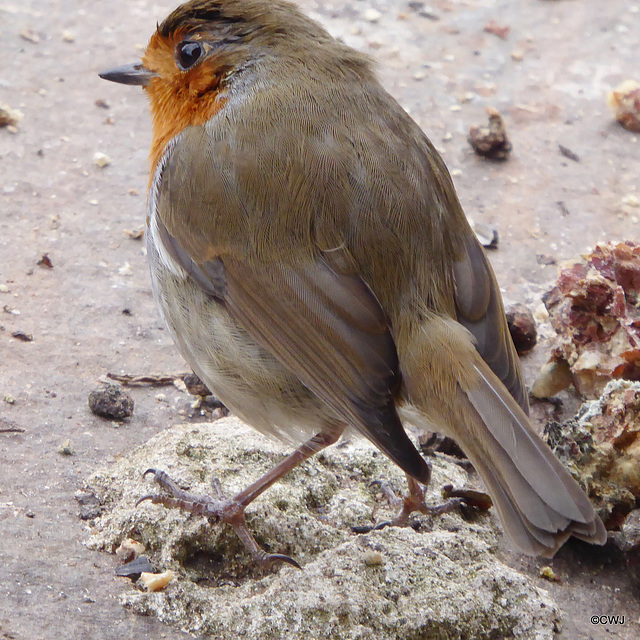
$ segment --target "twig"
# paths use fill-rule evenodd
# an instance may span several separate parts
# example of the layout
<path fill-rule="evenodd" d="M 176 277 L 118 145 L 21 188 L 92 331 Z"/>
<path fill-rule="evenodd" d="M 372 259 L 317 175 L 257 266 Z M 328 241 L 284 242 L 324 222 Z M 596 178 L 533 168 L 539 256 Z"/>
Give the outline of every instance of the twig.
<path fill-rule="evenodd" d="M 126 374 L 106 373 L 108 378 L 119 382 L 125 386 L 150 386 L 154 387 L 167 386 L 172 386 L 175 380 L 179 379 L 183 380 L 187 373 L 169 374 L 154 374 L 142 375 Z"/>

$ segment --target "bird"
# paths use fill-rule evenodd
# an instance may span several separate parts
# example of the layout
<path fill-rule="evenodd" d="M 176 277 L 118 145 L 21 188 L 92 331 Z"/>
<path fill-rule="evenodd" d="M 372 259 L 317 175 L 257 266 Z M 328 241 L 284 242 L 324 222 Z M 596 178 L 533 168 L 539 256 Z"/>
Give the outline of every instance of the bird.
<path fill-rule="evenodd" d="M 267 567 L 282 561 L 298 566 L 294 559 L 262 550 L 247 527 L 243 512 L 255 498 L 303 461 L 337 441 L 346 430 L 364 435 L 406 473 L 409 489 L 395 524 L 405 523 L 411 511 L 430 512 L 423 494 L 432 472 L 404 428 L 408 425 L 452 436 L 469 457 L 492 499 L 507 537 L 524 554 L 552 557 L 570 536 L 603 545 L 607 532 L 587 496 L 531 426 L 527 391 L 509 332 L 498 283 L 486 256 L 467 221 L 445 163 L 421 129 L 382 86 L 369 57 L 340 42 L 293 4 L 283 0 L 190 0 L 172 11 L 154 32 L 140 61 L 100 73 L 106 80 L 143 87 L 151 104 L 152 132 L 146 238 L 154 299 L 176 345 L 191 368 L 232 412 L 261 432 L 298 447 L 262 478 L 231 498 L 215 485 L 213 495 L 198 496 L 182 490 L 163 470 L 148 469 L 165 492 L 141 498 L 168 507 L 178 507 L 231 525 L 257 563 Z"/>

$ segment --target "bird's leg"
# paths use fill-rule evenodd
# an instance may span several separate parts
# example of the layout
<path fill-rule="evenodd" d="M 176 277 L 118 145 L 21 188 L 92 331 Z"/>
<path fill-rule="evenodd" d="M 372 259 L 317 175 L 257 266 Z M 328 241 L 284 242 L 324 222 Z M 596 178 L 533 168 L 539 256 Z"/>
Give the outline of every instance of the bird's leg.
<path fill-rule="evenodd" d="M 169 507 L 176 507 L 194 514 L 206 516 L 216 522 L 223 522 L 232 526 L 236 534 L 257 563 L 268 568 L 273 562 L 285 562 L 300 568 L 299 564 L 290 557 L 280 554 L 269 554 L 260 547 L 246 525 L 244 513 L 246 507 L 263 492 L 305 460 L 337 441 L 342 432 L 343 428 L 336 428 L 329 432 L 321 432 L 310 439 L 258 480 L 232 498 L 226 498 L 218 481 L 214 480 L 213 492 L 215 497 L 194 494 L 183 490 L 162 470 L 148 469 L 144 475 L 152 473 L 157 483 L 171 495 L 149 494 L 137 501 L 136 506 L 146 500 Z"/>

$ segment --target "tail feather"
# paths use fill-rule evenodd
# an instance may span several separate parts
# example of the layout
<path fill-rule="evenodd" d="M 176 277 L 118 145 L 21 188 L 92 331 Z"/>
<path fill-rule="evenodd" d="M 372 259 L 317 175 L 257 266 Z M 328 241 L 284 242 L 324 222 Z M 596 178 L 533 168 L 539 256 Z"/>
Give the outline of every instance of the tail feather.
<path fill-rule="evenodd" d="M 488 491 L 492 497 L 495 506 L 506 534 L 521 551 L 529 555 L 538 555 L 548 557 L 553 556 L 571 534 L 570 532 L 554 533 L 542 529 L 532 524 L 524 514 L 508 491 L 503 486 L 491 469 L 484 461 L 474 456 L 473 464 L 483 480 Z"/>
<path fill-rule="evenodd" d="M 484 362 L 479 360 L 473 365 L 477 374 L 473 383 L 459 388 L 456 406 L 458 417 L 463 423 L 451 435 L 458 440 L 479 473 L 492 497 L 506 533 L 521 550 L 528 554 L 552 557 L 571 534 L 592 543 L 603 544 L 606 540 L 606 530 L 586 495 L 549 448 L 533 430 L 527 416 Z"/>
<path fill-rule="evenodd" d="M 518 487 L 530 493 L 531 489 L 549 508 L 571 520 L 584 523 L 592 521 L 595 514 L 592 506 L 584 492 L 568 473 L 561 463 L 533 430 L 527 416 L 499 382 L 484 363 L 477 363 L 475 368 L 479 375 L 478 384 L 472 389 L 465 389 L 466 395 L 481 419 L 473 421 L 480 426 L 478 437 L 491 443 L 491 448 L 495 450 L 496 462 L 504 461 L 517 470 L 517 478 L 521 478 L 523 482 L 514 479 L 514 483 L 509 485 L 519 499 L 525 497 L 519 495 Z M 502 451 L 496 450 L 497 445 Z"/>

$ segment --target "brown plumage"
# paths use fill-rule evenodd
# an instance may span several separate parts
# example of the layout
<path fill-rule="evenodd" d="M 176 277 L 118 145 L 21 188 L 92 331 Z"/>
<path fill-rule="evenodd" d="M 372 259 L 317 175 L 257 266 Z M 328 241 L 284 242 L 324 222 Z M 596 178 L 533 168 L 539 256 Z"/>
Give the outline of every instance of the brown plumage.
<path fill-rule="evenodd" d="M 107 79 L 144 86 L 150 98 L 154 125 L 148 244 L 155 298 L 179 349 L 192 368 L 231 409 L 259 430 L 295 441 L 312 438 L 266 478 L 232 500 L 215 503 L 215 516 L 234 525 L 241 536 L 248 535 L 241 516 L 247 504 L 297 463 L 335 440 L 348 425 L 369 438 L 410 476 L 426 484 L 430 470 L 405 433 L 401 420 L 448 434 L 459 441 L 485 482 L 509 537 L 526 553 L 552 555 L 571 534 L 601 544 L 607 536 L 587 497 L 533 431 L 527 417 L 527 397 L 493 271 L 466 220 L 445 165 L 425 135 L 377 81 L 368 58 L 331 38 L 326 31 L 287 2 L 258 0 L 196 0 L 176 9 L 154 33 L 141 63 L 102 74 Z M 284 558 L 266 556 L 245 540 L 253 555 L 265 562 Z M 178 501 L 187 508 L 191 497 L 180 494 Z M 411 483 L 413 498 L 420 500 L 416 483 Z"/>

